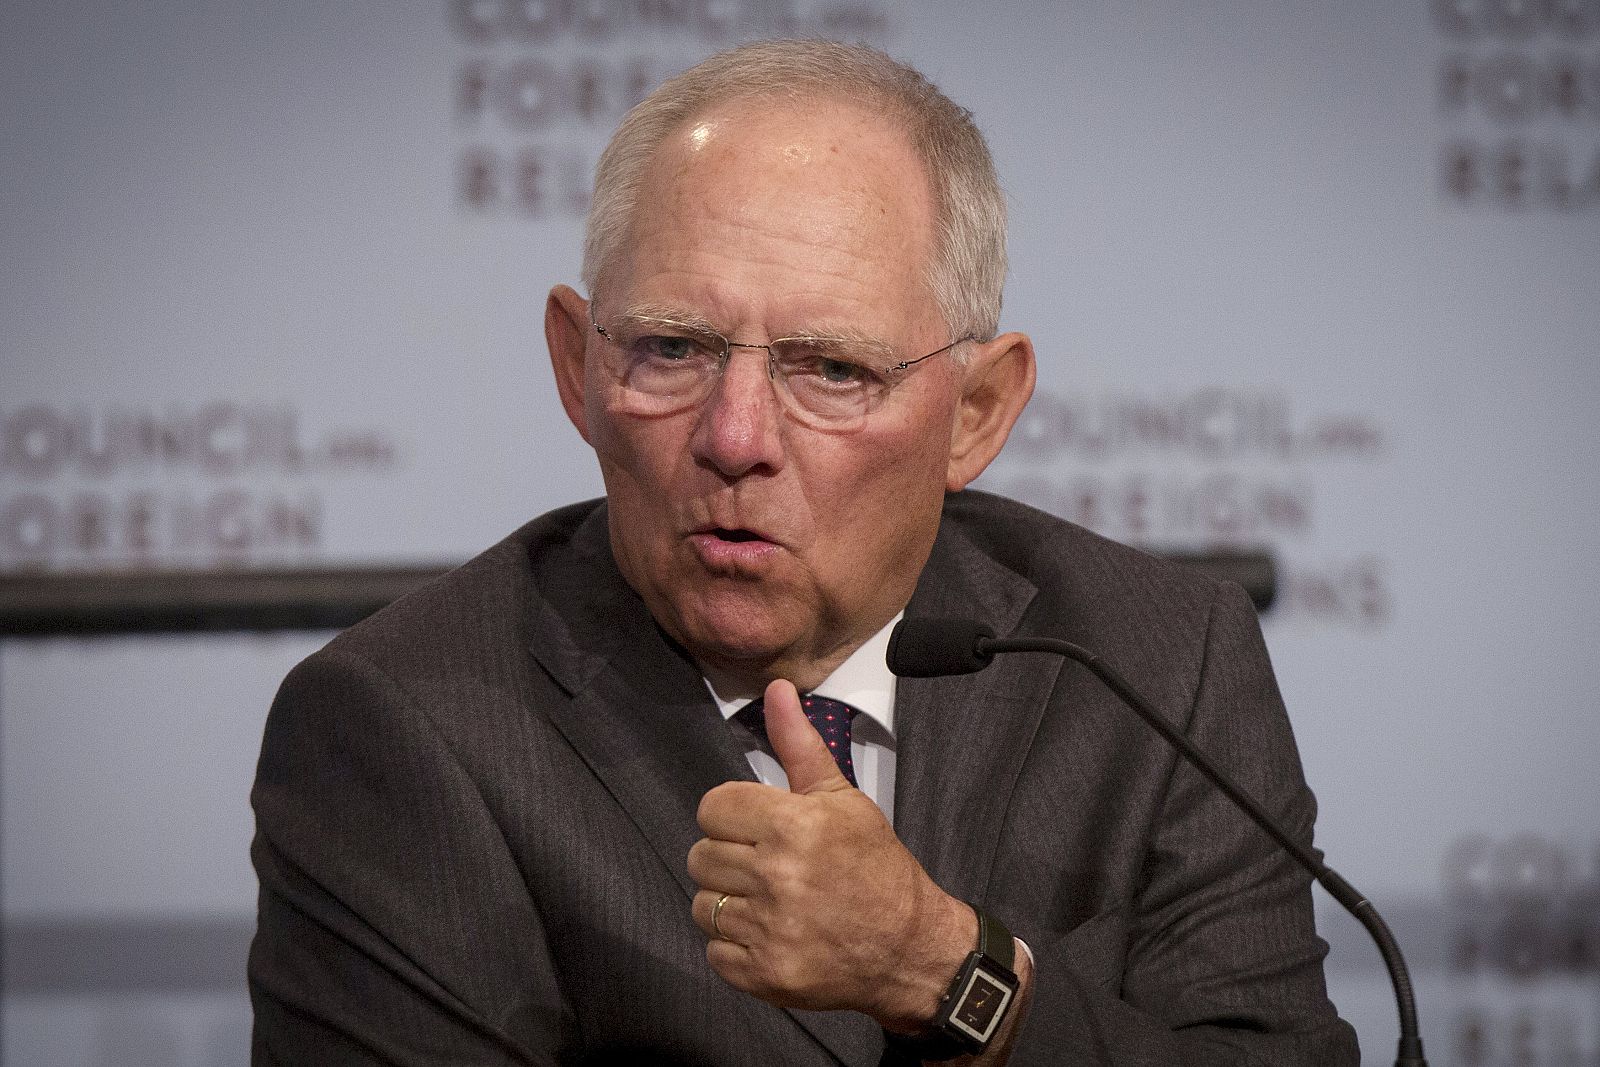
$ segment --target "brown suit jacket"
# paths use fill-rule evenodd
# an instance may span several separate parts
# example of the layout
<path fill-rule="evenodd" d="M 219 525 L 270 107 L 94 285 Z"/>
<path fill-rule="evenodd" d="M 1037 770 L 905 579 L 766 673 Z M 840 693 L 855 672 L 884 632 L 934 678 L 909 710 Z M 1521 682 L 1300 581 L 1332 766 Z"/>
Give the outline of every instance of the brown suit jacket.
<path fill-rule="evenodd" d="M 685 863 L 701 795 L 724 780 L 753 777 L 690 659 L 660 632 L 610 557 L 604 502 L 588 502 L 543 516 L 471 562 L 345 633 L 291 672 L 272 708 L 253 794 L 261 911 L 249 967 L 257 1064 L 876 1064 L 882 1033 L 863 1015 L 778 1010 L 724 985 L 707 966 Z M 946 892 L 982 903 L 1029 943 L 1037 960 L 1035 991 L 1012 1064 L 1356 1064 L 1355 1039 L 1325 997 L 1307 877 L 1084 670 L 1046 656 L 1014 655 L 968 677 L 901 681 L 897 701 L 896 832 Z M 1061 637 L 1098 650 L 1309 843 L 1314 811 L 1251 606 L 1241 593 L 1008 501 L 971 491 L 950 496 L 939 537 L 908 613 L 978 617 L 997 629 Z"/>

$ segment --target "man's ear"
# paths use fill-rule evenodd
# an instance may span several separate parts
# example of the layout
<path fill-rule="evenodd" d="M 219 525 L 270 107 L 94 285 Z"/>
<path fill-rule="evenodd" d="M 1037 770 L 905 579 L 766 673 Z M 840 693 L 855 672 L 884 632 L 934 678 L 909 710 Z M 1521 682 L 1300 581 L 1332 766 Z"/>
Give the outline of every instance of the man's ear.
<path fill-rule="evenodd" d="M 976 343 L 965 368 L 963 387 L 952 436 L 947 473 L 947 489 L 953 492 L 964 488 L 983 472 L 1000 451 L 1034 389 L 1036 370 L 1032 341 L 1022 333 L 1006 333 L 989 342 Z"/>
<path fill-rule="evenodd" d="M 569 419 L 586 442 L 590 440 L 585 407 L 585 357 L 590 329 L 587 302 L 569 286 L 557 285 L 550 291 L 545 311 L 545 332 L 556 383 L 563 406 Z"/>

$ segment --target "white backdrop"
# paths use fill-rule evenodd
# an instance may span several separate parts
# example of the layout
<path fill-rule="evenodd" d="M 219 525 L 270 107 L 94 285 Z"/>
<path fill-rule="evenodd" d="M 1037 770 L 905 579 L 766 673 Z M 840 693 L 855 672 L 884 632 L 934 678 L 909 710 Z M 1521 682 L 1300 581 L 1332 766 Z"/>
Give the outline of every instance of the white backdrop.
<path fill-rule="evenodd" d="M 1389 911 L 1418 971 L 1432 1063 L 1600 1063 L 1600 729 L 1588 660 L 1600 637 L 1600 434 L 1600 2 L 1357 0 L 1314 8 L 1239 0 L 968 4 L 950 0 L 608 2 L 171 0 L 158 6 L 9 0 L 0 14 L 0 309 L 0 569 L 462 559 L 542 510 L 600 491 L 596 467 L 554 402 L 539 323 L 546 289 L 576 279 L 587 170 L 624 107 L 665 75 L 738 38 L 787 31 L 865 38 L 922 67 L 987 130 L 1012 204 L 1012 266 L 1004 324 L 1031 332 L 1041 355 L 1040 392 L 1011 448 L 981 484 L 1154 547 L 1266 546 L 1278 559 L 1284 587 L 1264 625 L 1322 811 L 1317 837 L 1332 863 Z M 0 895 L 8 932 L 203 919 L 242 929 L 254 907 L 246 797 L 262 719 L 278 678 L 327 635 L 12 642 L 0 650 Z M 248 1022 L 241 984 L 23 975 L 10 965 L 4 1005 L 7 1063 L 242 1063 Z M 1393 1012 L 1371 951 L 1341 916 L 1324 915 L 1334 993 L 1375 1062 L 1392 1048 Z"/>

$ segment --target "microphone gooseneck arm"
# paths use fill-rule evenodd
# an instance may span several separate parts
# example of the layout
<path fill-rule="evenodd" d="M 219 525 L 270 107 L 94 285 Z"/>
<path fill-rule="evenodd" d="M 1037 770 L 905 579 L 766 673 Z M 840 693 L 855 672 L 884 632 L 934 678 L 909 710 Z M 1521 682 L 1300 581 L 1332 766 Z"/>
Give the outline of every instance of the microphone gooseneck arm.
<path fill-rule="evenodd" d="M 1371 902 L 1355 887 L 1294 838 L 1260 804 L 1213 763 L 1208 756 L 1158 712 L 1142 694 L 1092 651 L 1067 641 L 1038 637 L 996 638 L 987 626 L 965 620 L 907 620 L 901 622 L 890 640 L 889 665 L 896 675 L 922 677 L 976 672 L 988 664 L 996 653 L 1040 652 L 1064 656 L 1084 666 L 1316 879 L 1319 884 L 1363 925 L 1377 945 L 1391 979 L 1397 1003 L 1400 1033 L 1395 1067 L 1426 1067 L 1411 980 L 1397 941 Z"/>

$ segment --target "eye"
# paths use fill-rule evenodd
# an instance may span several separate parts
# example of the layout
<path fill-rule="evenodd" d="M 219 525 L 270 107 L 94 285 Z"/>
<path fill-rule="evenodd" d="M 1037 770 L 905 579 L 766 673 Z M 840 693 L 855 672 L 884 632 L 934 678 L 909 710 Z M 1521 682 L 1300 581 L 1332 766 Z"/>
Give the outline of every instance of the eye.
<path fill-rule="evenodd" d="M 852 392 L 876 387 L 883 381 L 877 371 L 843 351 L 836 342 L 788 339 L 775 344 L 774 352 L 781 372 L 791 386 L 831 392 Z"/>
<path fill-rule="evenodd" d="M 616 341 L 606 349 L 605 365 L 616 382 L 636 397 L 681 398 L 692 396 L 715 376 L 722 354 L 721 338 L 703 336 L 690 328 L 662 321 L 625 325 L 615 331 Z"/>
<path fill-rule="evenodd" d="M 863 383 L 872 373 L 860 364 L 837 358 L 820 357 L 815 360 L 813 372 L 829 384 L 844 385 L 853 385 Z"/>
<path fill-rule="evenodd" d="M 637 339 L 631 347 L 637 358 L 671 363 L 684 361 L 711 355 L 711 349 L 705 342 L 686 336 L 660 334 L 643 336 Z"/>

